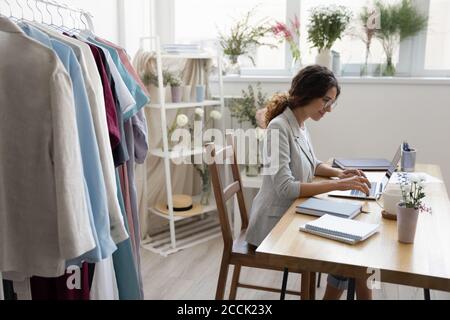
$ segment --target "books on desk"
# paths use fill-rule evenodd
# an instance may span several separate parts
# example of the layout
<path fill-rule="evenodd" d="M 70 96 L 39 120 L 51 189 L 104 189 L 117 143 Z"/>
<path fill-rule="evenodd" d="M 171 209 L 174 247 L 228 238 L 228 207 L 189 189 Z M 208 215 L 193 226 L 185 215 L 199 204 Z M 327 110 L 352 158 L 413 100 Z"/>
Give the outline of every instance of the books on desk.
<path fill-rule="evenodd" d="M 343 218 L 352 219 L 361 213 L 362 209 L 362 205 L 345 202 L 339 202 L 321 199 L 311 198 L 297 207 L 296 210 L 297 213 L 311 215 L 320 217 L 327 214 L 332 215 Z"/>
<path fill-rule="evenodd" d="M 392 162 L 386 159 L 350 159 L 336 158 L 333 165 L 344 170 L 349 169 L 356 169 L 366 171 L 388 171 L 392 166 Z"/>
<path fill-rule="evenodd" d="M 312 222 L 306 224 L 300 227 L 300 231 L 301 231 L 350 244 L 355 244 L 366 240 L 375 234 L 379 231 L 379 225 L 366 223 L 342 218 L 329 215 L 324 215 L 324 216 Z"/>

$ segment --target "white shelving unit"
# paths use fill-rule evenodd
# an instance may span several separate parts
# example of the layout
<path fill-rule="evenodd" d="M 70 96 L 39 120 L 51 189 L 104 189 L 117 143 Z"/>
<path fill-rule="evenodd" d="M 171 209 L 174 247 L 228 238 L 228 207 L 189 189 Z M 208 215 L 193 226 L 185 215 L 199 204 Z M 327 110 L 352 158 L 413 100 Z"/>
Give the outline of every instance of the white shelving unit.
<path fill-rule="evenodd" d="M 218 219 L 217 214 L 213 214 L 217 209 L 215 204 L 214 195 L 210 201 L 211 205 L 204 207 L 202 211 L 199 215 L 191 217 L 187 217 L 176 215 L 173 206 L 173 197 L 172 178 L 170 162 L 175 159 L 197 155 L 204 153 L 204 148 L 196 148 L 192 150 L 173 151 L 169 151 L 167 116 L 166 112 L 169 110 L 186 109 L 202 107 L 220 107 L 223 115 L 225 110 L 222 69 L 222 59 L 220 55 L 214 56 L 207 54 L 170 54 L 162 53 L 160 40 L 159 37 L 143 37 L 141 40 L 141 48 L 145 40 L 153 40 L 155 44 L 157 64 L 157 71 L 159 86 L 159 100 L 162 103 L 148 105 L 149 108 L 161 110 L 161 117 L 163 144 L 163 148 L 150 150 L 151 155 L 163 159 L 164 163 L 166 189 L 168 204 L 168 216 L 153 207 L 148 208 L 149 212 L 165 219 L 169 220 L 169 230 L 165 228 L 154 234 L 143 244 L 143 247 L 162 256 L 166 256 L 221 236 L 220 224 Z M 165 103 L 165 93 L 163 89 L 163 59 L 217 59 L 218 65 L 220 92 L 220 100 L 207 100 L 203 102 L 175 103 Z M 223 120 L 221 120 L 221 129 L 225 133 L 225 125 Z M 194 203 L 199 202 L 201 197 L 193 197 Z"/>

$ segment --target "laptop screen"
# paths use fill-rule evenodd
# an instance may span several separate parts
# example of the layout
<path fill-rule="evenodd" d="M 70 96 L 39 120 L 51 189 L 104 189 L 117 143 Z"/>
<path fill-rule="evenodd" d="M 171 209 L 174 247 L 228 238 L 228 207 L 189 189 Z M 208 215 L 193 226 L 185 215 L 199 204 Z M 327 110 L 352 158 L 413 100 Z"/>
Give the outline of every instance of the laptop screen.
<path fill-rule="evenodd" d="M 401 145 L 398 149 L 396 154 L 391 164 L 391 166 L 388 170 L 385 177 L 383 178 L 381 187 L 380 189 L 382 193 L 385 191 L 393 174 L 394 174 L 401 159 Z"/>

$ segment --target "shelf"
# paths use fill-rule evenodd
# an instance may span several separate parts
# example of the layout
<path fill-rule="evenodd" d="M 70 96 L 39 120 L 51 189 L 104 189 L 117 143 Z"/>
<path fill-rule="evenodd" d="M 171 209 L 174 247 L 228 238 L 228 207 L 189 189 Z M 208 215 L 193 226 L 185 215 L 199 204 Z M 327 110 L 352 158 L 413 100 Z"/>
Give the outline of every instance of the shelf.
<path fill-rule="evenodd" d="M 165 108 L 169 110 L 176 109 L 180 109 L 193 108 L 200 107 L 217 106 L 221 106 L 221 101 L 215 100 L 206 100 L 208 101 L 200 102 L 180 103 L 169 103 L 165 104 Z M 149 104 L 147 107 L 154 109 L 161 109 L 163 105 L 159 104 Z"/>
<path fill-rule="evenodd" d="M 176 223 L 177 233 L 176 235 L 177 245 L 174 249 L 171 244 L 171 236 L 170 232 L 167 228 L 150 236 L 150 238 L 143 242 L 141 246 L 145 249 L 165 257 L 169 255 L 194 246 L 211 240 L 221 236 L 220 222 L 216 216 L 209 216 L 202 218 L 193 218 Z"/>
<path fill-rule="evenodd" d="M 204 206 L 202 212 L 192 216 L 177 216 L 177 214 L 175 211 L 174 215 L 174 221 L 176 222 L 191 218 L 197 216 L 203 215 L 204 214 L 213 212 L 217 210 L 217 208 L 214 197 L 213 196 L 210 200 L 210 204 L 208 206 Z M 170 220 L 170 216 L 160 212 L 160 211 L 153 207 L 150 207 L 149 210 L 152 213 L 163 218 Z M 200 196 L 196 196 L 192 198 L 194 203 L 199 203 L 201 198 Z"/>

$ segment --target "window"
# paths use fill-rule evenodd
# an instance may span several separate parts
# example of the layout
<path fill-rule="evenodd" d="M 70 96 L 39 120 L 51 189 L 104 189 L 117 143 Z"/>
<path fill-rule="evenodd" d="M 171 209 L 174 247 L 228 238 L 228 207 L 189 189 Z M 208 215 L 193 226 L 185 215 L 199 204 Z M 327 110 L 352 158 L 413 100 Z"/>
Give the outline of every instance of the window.
<path fill-rule="evenodd" d="M 314 7 L 336 5 L 347 7 L 352 13 L 352 19 L 351 24 L 342 40 L 337 40 L 333 47 L 334 50 L 340 53 L 344 74 L 359 74 L 360 65 L 364 64 L 366 51 L 364 42 L 359 38 L 360 28 L 359 14 L 364 6 L 369 6 L 373 1 L 361 0 L 301 0 L 301 37 L 302 59 L 305 64 L 314 63 L 317 49 L 311 49 L 311 44 L 307 41 L 308 35 L 307 29 L 309 22 L 311 11 Z M 381 43 L 374 38 L 371 48 L 371 53 L 369 59 L 369 64 L 376 64 L 385 63 L 384 52 Z M 394 63 L 397 63 L 399 58 L 398 51 L 394 56 Z M 398 0 L 382 0 L 386 3 L 392 3 Z"/>
<path fill-rule="evenodd" d="M 429 23 L 426 35 L 425 60 L 425 70 L 450 70 L 450 1 L 446 0 L 430 0 L 429 7 Z"/>
<path fill-rule="evenodd" d="M 209 43 L 210 45 L 215 44 L 219 31 L 226 33 L 230 28 L 236 19 L 241 19 L 244 14 L 255 8 L 252 21 L 259 21 L 262 19 L 269 18 L 284 22 L 286 21 L 286 13 L 287 9 L 286 4 L 287 0 L 218 0 L 175 0 L 175 36 L 174 38 L 177 43 Z M 278 49 L 272 49 L 268 47 L 262 47 L 257 49 L 254 53 L 256 68 L 261 69 L 285 69 L 285 45 L 278 45 Z M 252 68 L 251 60 L 241 61 L 242 67 Z M 276 41 L 272 38 L 268 38 L 263 41 L 276 45 Z"/>

